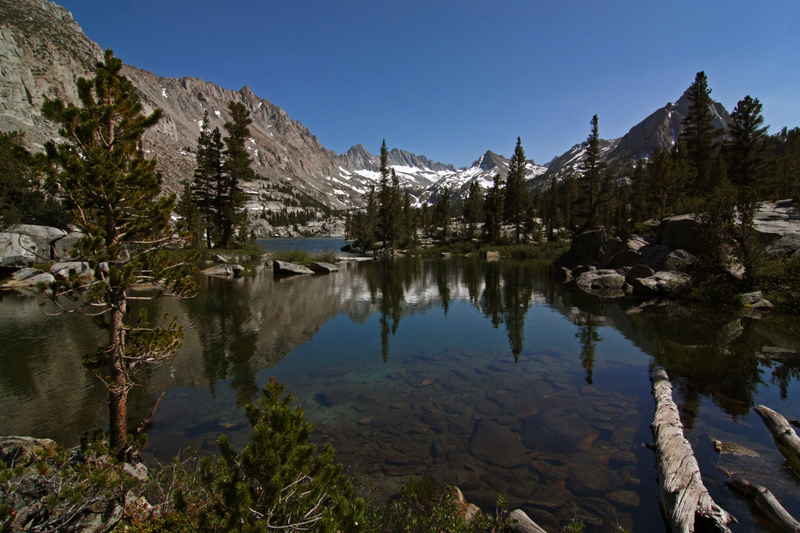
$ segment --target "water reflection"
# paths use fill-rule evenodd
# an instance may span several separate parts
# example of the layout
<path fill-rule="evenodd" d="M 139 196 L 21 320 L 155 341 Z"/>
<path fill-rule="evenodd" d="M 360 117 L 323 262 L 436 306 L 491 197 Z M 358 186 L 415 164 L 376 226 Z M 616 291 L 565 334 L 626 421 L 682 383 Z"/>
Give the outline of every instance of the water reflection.
<path fill-rule="evenodd" d="M 153 370 L 132 398 L 132 416 L 148 412 L 159 393 L 168 390 L 150 436 L 154 453 L 163 459 L 189 443 L 213 452 L 217 434 L 231 433 L 233 442 L 246 442 L 248 429 L 241 407 L 271 374 L 285 380 L 318 428 L 315 439 L 333 441 L 343 462 L 389 492 L 410 474 L 430 472 L 444 482 L 458 484 L 474 501 L 490 506 L 499 490 L 543 523 L 555 529 L 575 514 L 600 532 L 616 522 L 636 531 L 659 530 L 652 454 L 639 444 L 650 439 L 648 425 L 653 412 L 646 369 L 653 364 L 664 365 L 675 382 L 676 398 L 694 443 L 708 443 L 708 435 L 728 435 L 767 454 L 773 447 L 750 412 L 753 404 L 778 400 L 788 413 L 797 408 L 799 331 L 794 318 L 750 315 L 731 310 L 605 300 L 554 282 L 544 262 L 399 258 L 344 266 L 337 274 L 275 279 L 269 269 L 240 280 L 201 278 L 204 290 L 192 300 L 154 302 L 159 311 L 179 315 L 186 328 L 186 344 L 169 364 Z M 0 343 L 0 432 L 52 436 L 68 443 L 105 420 L 105 394 L 80 365 L 80 355 L 94 348 L 102 335 L 76 317 L 44 319 L 36 300 L 5 297 L 0 304 L 0 337 L 14 341 Z M 696 449 L 713 482 L 716 457 L 700 444 Z"/>

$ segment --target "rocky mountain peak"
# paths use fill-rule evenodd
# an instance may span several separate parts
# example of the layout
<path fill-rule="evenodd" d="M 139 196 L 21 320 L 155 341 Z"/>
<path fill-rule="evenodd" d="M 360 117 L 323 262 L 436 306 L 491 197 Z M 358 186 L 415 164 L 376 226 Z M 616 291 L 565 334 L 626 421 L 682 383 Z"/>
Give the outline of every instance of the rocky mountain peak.
<path fill-rule="evenodd" d="M 491 171 L 497 168 L 506 171 L 510 160 L 489 150 L 486 151 L 479 159 L 472 163 L 472 167 L 477 167 L 484 171 Z"/>

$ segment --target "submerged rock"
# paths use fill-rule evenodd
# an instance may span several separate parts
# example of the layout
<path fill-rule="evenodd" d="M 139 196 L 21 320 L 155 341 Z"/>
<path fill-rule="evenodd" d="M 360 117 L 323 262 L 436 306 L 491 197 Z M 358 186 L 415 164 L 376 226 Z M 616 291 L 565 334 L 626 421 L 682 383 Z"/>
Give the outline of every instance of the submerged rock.
<path fill-rule="evenodd" d="M 470 451 L 475 458 L 483 462 L 507 468 L 511 468 L 528 464 L 530 461 L 526 453 L 526 448 L 519 441 L 514 433 L 504 426 L 482 419 L 478 423 L 470 441 Z"/>

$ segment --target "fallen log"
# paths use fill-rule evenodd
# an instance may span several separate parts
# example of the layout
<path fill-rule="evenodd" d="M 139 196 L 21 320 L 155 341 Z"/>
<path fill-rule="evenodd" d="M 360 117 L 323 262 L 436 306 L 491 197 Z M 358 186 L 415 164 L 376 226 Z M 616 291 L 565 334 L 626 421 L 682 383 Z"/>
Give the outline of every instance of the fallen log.
<path fill-rule="evenodd" d="M 759 414 L 772 435 L 774 441 L 779 450 L 784 456 L 791 467 L 797 471 L 800 470 L 800 439 L 789 423 L 786 418 L 766 406 L 760 405 L 753 409 Z"/>
<path fill-rule="evenodd" d="M 672 397 L 672 386 L 665 370 L 661 367 L 654 367 L 650 376 L 656 408 L 651 428 L 655 439 L 654 447 L 657 460 L 657 466 L 660 489 L 659 501 L 663 515 L 671 532 L 676 533 L 694 533 L 697 525 L 702 524 L 704 530 L 716 531 L 729 533 L 728 523 L 737 521 L 734 517 L 714 502 L 703 483 L 697 462 L 690 444 L 683 434 L 683 426 L 680 420 L 678 409 Z"/>
<path fill-rule="evenodd" d="M 772 521 L 779 526 L 782 531 L 789 533 L 800 533 L 800 523 L 791 516 L 769 490 L 762 486 L 750 483 L 743 478 L 736 478 L 725 482 L 730 486 L 753 500 L 757 508 Z"/>
<path fill-rule="evenodd" d="M 521 533 L 547 533 L 531 519 L 530 519 L 526 513 L 519 509 L 517 509 L 509 513 L 509 518 L 516 521 L 515 523 L 510 525 L 509 528 L 513 531 Z"/>

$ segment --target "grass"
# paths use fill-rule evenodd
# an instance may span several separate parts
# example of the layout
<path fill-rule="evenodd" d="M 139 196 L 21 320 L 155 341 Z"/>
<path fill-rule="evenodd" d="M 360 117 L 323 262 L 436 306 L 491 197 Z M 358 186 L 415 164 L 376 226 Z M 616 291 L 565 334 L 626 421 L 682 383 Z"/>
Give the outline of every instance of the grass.
<path fill-rule="evenodd" d="M 273 258 L 278 260 L 307 266 L 314 262 L 321 262 L 336 263 L 336 253 L 334 250 L 326 248 L 321 254 L 310 254 L 306 251 L 297 249 L 285 250 L 278 250 L 275 254 Z"/>

